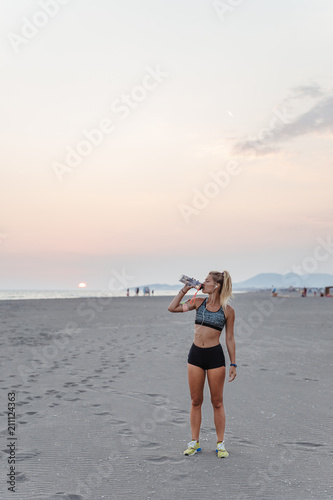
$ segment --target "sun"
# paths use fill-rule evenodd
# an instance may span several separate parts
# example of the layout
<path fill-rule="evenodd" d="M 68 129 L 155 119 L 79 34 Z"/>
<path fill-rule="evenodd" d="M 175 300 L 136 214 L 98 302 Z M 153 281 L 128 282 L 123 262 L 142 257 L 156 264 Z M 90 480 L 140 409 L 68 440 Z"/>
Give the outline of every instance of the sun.
<path fill-rule="evenodd" d="M 88 285 L 86 283 L 82 282 L 78 284 L 78 287 L 80 288 L 84 288 Z"/>

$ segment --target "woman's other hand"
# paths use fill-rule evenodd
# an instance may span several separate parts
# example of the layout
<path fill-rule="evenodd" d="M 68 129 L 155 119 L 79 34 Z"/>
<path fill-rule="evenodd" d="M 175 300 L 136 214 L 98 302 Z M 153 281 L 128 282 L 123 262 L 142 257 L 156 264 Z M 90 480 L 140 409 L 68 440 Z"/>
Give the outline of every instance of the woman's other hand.
<path fill-rule="evenodd" d="M 231 365 L 229 372 L 229 382 L 233 381 L 235 379 L 236 375 L 236 367 L 232 366 Z"/>

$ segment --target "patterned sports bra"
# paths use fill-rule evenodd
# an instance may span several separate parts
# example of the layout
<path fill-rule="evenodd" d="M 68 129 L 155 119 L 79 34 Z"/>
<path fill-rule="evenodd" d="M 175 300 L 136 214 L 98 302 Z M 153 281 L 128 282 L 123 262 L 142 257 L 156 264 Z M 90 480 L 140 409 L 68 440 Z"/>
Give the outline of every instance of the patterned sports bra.
<path fill-rule="evenodd" d="M 206 326 L 217 330 L 222 331 L 225 325 L 226 321 L 222 306 L 220 308 L 217 312 L 208 311 L 206 307 L 207 297 L 198 308 L 196 312 L 195 324 L 200 325 Z"/>

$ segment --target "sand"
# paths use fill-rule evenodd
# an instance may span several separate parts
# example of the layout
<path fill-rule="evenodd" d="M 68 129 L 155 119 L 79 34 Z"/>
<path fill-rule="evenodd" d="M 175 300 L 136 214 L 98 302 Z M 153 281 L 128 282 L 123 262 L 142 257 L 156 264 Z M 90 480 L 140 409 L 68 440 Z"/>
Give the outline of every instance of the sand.
<path fill-rule="evenodd" d="M 216 439 L 208 387 L 205 391 L 201 437 L 202 453 L 190 458 L 181 455 L 190 439 L 189 412 L 190 402 L 187 381 L 187 354 L 193 339 L 194 313 L 172 314 L 166 310 L 171 297 L 139 297 L 103 299 L 30 300 L 0 301 L 1 321 L 1 411 L 0 415 L 1 455 L 0 499 L 67 500 L 131 499 L 146 500 L 226 498 L 231 500 L 262 499 L 304 500 L 333 498 L 331 475 L 332 455 L 332 323 L 333 299 L 314 297 L 271 298 L 269 293 L 236 294 L 232 304 L 236 312 L 237 379 L 225 385 L 224 400 L 227 420 L 225 442 L 230 455 L 227 459 L 217 459 L 215 452 Z M 7 490 L 8 457 L 7 396 L 9 391 L 15 392 L 16 406 L 15 494 Z M 226 352 L 223 335 L 221 342 Z"/>

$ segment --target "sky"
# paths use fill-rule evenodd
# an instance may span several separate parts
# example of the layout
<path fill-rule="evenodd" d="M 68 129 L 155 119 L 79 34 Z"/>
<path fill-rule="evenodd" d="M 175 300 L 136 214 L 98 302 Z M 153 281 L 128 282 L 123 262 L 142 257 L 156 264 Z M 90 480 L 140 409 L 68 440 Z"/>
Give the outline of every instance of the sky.
<path fill-rule="evenodd" d="M 0 289 L 76 289 L 79 282 L 86 282 L 88 289 L 106 289 L 116 282 L 130 286 L 152 283 L 176 283 L 182 273 L 203 279 L 210 270 L 228 270 L 236 283 L 263 272 L 287 273 L 297 267 L 300 272 L 333 272 L 332 136 L 333 126 L 333 68 L 331 62 L 333 3 L 329 0 L 222 0 L 140 0 L 96 0 L 18 0 L 0 4 L 1 114 Z"/>

